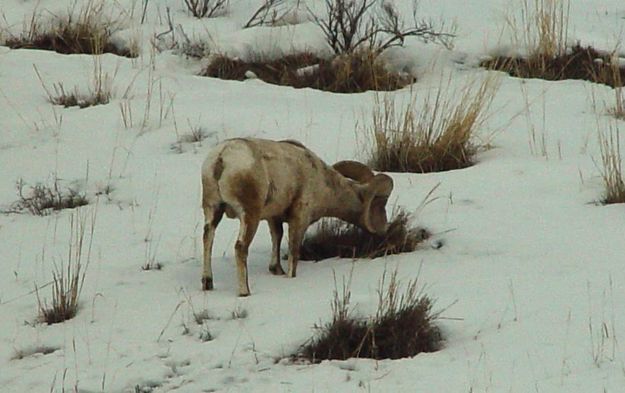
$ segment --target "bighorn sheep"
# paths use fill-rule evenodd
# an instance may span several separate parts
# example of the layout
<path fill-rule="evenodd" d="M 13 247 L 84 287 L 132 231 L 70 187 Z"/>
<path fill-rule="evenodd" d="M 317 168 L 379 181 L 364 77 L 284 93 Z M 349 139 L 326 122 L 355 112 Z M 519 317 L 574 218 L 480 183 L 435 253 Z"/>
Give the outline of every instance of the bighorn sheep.
<path fill-rule="evenodd" d="M 235 246 L 235 254 L 238 274 L 239 296 L 249 296 L 247 265 L 248 248 L 262 219 L 268 221 L 272 242 L 272 255 L 268 270 L 276 275 L 284 274 L 280 261 L 280 245 L 283 234 L 283 223 L 287 221 L 289 240 L 288 277 L 295 277 L 301 242 L 308 226 L 322 217 L 336 217 L 361 227 L 371 232 L 381 234 L 387 231 L 386 203 L 393 188 L 393 180 L 385 174 L 374 175 L 368 167 L 355 161 L 341 161 L 330 167 L 298 141 L 286 140 L 281 142 L 252 138 L 239 138 L 225 141 L 213 148 L 202 166 L 203 206 L 205 221 L 203 237 L 204 255 L 202 282 L 204 291 L 213 289 L 213 277 L 211 263 L 212 247 L 216 228 L 224 213 L 230 218 L 239 218 L 240 227 Z"/>

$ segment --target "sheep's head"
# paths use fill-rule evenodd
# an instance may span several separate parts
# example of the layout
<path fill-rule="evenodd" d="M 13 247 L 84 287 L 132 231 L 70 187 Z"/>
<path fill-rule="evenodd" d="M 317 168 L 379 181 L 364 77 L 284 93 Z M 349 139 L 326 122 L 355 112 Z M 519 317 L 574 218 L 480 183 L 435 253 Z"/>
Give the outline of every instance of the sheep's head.
<path fill-rule="evenodd" d="M 388 226 L 385 207 L 393 188 L 393 181 L 388 175 L 382 174 L 374 175 L 370 168 L 363 164 L 355 161 L 341 161 L 333 165 L 333 168 L 344 176 L 355 181 L 359 195 L 363 203 L 363 209 L 359 219 L 358 225 L 372 233 L 381 235 L 386 233 Z"/>

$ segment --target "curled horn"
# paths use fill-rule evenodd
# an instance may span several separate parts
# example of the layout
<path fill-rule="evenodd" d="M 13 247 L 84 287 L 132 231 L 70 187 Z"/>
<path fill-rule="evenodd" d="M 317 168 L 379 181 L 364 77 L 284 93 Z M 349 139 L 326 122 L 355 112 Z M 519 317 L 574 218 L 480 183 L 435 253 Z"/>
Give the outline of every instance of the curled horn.
<path fill-rule="evenodd" d="M 340 161 L 334 164 L 333 168 L 344 176 L 351 179 L 361 183 L 365 183 L 372 179 L 374 175 L 370 168 L 363 164 L 355 161 L 346 160 L 344 161 Z M 392 190 L 392 183 L 391 188 Z"/>
<path fill-rule="evenodd" d="M 392 178 L 387 175 L 383 174 L 377 174 L 372 182 L 373 192 L 377 197 L 384 197 L 388 198 L 392 192 L 394 184 Z"/>

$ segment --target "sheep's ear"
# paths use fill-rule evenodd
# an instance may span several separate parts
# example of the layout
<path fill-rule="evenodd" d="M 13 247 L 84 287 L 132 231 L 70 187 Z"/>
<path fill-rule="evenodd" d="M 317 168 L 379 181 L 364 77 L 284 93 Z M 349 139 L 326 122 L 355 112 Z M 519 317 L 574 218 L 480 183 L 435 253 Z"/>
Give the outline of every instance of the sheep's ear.
<path fill-rule="evenodd" d="M 369 181 L 365 195 L 363 217 L 365 226 L 368 231 L 378 234 L 385 234 L 388 228 L 388 223 L 386 215 L 386 205 L 393 188 L 393 179 L 384 174 L 377 174 Z"/>
<path fill-rule="evenodd" d="M 334 169 L 344 176 L 358 182 L 364 183 L 369 181 L 375 176 L 369 167 L 359 162 L 355 161 L 346 160 L 335 163 L 333 166 Z"/>

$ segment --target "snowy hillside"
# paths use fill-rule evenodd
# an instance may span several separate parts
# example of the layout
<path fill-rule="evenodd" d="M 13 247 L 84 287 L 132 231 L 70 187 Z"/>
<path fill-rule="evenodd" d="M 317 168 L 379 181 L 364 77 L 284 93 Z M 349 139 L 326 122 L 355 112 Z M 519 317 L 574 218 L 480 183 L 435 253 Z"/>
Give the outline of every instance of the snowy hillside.
<path fill-rule="evenodd" d="M 495 77 L 499 86 L 482 128 L 476 132 L 490 145 L 469 168 L 425 174 L 389 173 L 395 184 L 389 203 L 416 213 L 416 225 L 427 228 L 443 246 L 439 249 L 425 245 L 413 252 L 370 260 L 333 259 L 300 263 L 297 278 L 275 277 L 267 269 L 272 247 L 268 227 L 262 222 L 249 253 L 250 297 L 238 298 L 234 248 L 239 222 L 225 218 L 218 228 L 213 253 L 215 291 L 201 291 L 202 248 L 201 165 L 211 146 L 230 137 L 298 139 L 328 163 L 346 159 L 365 160 L 371 136 L 361 130 L 370 123 L 377 92 L 335 93 L 270 84 L 254 78 L 238 81 L 197 76 L 209 60 L 182 55 L 183 46 L 205 43 L 204 51 L 249 59 L 260 53 L 270 58 L 307 49 L 325 57 L 331 52 L 304 5 L 290 10 L 284 25 L 242 28 L 262 0 L 232 0 L 223 16 L 197 19 L 190 15 L 182 0 L 106 0 L 103 12 L 118 24 L 112 40 L 137 52 L 135 59 L 108 53 L 96 56 L 0 46 L 0 211 L 0 375 L 0 392 L 361 392 L 625 392 L 625 350 L 620 343 L 625 327 L 625 204 L 603 205 L 599 131 L 623 129 L 624 123 L 607 114 L 616 99 L 612 87 L 581 80 L 551 81 L 515 78 L 477 66 L 488 55 L 525 53 L 509 29 L 510 16 L 521 13 L 520 0 L 421 0 L 418 17 L 456 29 L 453 49 L 408 36 L 404 48 L 391 48 L 385 55 L 391 65 L 416 77 L 417 83 L 391 93 L 398 102 L 425 96 L 449 83 L 452 90 Z M 442 314 L 437 323 L 444 336 L 443 350 L 398 360 L 356 359 L 293 364 L 289 357 L 316 332 L 315 326 L 330 320 L 335 281 L 351 275 L 352 306 L 364 316 L 375 311 L 381 274 L 396 269 L 403 283 L 417 277 Z M 621 0 L 571 0 L 567 41 L 621 54 L 625 22 L 625 3 Z M 54 270 L 68 260 L 68 247 L 76 241 L 70 222 L 86 224 L 83 261 L 84 279 L 77 316 L 63 323 L 48 325 L 38 321 L 38 300 L 49 303 Z M 74 1 L 1 0 L 0 42 L 27 29 L 34 14 L 45 19 L 68 12 Z M 38 183 L 54 187 L 55 182 L 62 190 L 74 189 L 90 201 L 86 207 L 38 216 L 17 209 L 19 183 L 25 193 Z M 66 91 L 93 92 L 98 80 L 111 88 L 110 103 L 83 108 L 54 105 L 48 99 L 61 84 Z M 411 0 L 396 0 L 399 11 L 410 16 Z M 323 1 L 311 0 L 308 7 L 322 13 Z M 439 182 L 430 204 L 421 202 Z"/>

